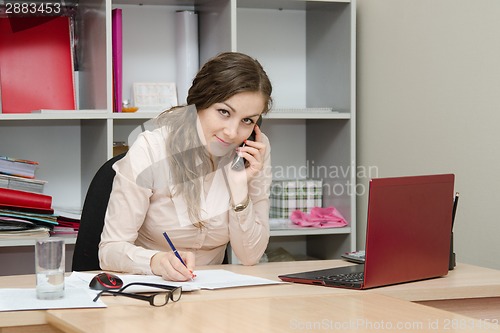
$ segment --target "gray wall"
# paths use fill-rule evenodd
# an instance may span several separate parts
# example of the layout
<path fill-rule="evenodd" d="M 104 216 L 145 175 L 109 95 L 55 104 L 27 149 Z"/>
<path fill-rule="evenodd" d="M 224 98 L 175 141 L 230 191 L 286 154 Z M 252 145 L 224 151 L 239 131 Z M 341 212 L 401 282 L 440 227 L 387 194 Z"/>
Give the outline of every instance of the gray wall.
<path fill-rule="evenodd" d="M 458 261 L 487 267 L 500 268 L 500 169 L 500 0 L 358 0 L 357 11 L 358 118 L 357 139 L 358 165 L 363 168 L 375 167 L 379 177 L 453 172 L 456 176 L 455 189 L 460 192 L 460 201 L 455 222 L 455 246 Z M 358 248 L 364 248 L 367 195 L 359 195 L 358 200 Z M 358 179 L 362 185 L 367 186 L 368 177 L 362 176 Z"/>

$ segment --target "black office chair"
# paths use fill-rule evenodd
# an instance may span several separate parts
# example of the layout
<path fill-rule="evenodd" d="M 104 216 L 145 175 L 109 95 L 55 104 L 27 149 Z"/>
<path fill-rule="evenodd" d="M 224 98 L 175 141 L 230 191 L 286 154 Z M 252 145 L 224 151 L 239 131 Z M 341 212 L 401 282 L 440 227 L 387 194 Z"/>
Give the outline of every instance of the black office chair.
<path fill-rule="evenodd" d="M 73 255 L 72 266 L 72 271 L 100 270 L 98 255 L 98 247 L 104 223 L 104 219 L 115 173 L 111 166 L 116 162 L 127 154 L 123 153 L 112 158 L 103 164 L 97 172 L 91 182 L 84 201 L 79 229 Z"/>

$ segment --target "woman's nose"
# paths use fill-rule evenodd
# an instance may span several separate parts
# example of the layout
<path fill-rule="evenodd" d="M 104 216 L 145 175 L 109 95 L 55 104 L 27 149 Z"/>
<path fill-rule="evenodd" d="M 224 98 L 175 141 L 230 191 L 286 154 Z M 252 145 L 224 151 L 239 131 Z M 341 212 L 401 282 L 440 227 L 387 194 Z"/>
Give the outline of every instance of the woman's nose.
<path fill-rule="evenodd" d="M 227 124 L 224 130 L 224 134 L 230 139 L 232 139 L 236 138 L 238 131 L 238 126 L 231 124 Z"/>

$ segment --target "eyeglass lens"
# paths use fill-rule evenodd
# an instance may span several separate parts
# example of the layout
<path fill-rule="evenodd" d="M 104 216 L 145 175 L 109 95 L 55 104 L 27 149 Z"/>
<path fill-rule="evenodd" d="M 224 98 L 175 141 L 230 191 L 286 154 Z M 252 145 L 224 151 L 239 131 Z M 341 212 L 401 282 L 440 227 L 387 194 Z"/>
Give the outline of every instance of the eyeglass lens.
<path fill-rule="evenodd" d="M 151 298 L 152 305 L 157 306 L 162 306 L 167 304 L 170 298 L 173 302 L 177 302 L 180 299 L 182 292 L 181 288 L 177 288 L 167 293 L 160 293 L 152 295 L 152 300 Z"/>
<path fill-rule="evenodd" d="M 181 297 L 182 293 L 182 289 L 180 287 L 175 289 L 170 292 L 170 297 L 172 301 L 177 302 Z"/>

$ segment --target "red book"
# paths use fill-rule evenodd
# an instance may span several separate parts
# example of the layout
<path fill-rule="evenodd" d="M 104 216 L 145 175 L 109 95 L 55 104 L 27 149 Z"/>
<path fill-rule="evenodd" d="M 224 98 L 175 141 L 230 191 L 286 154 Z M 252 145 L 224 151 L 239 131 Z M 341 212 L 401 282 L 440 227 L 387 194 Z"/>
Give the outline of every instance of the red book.
<path fill-rule="evenodd" d="M 7 209 L 13 210 L 28 211 L 42 213 L 51 214 L 53 213 L 52 204 L 52 197 L 48 195 L 4 188 L 0 188 L 0 207 Z"/>
<path fill-rule="evenodd" d="M 2 113 L 29 113 L 35 110 L 45 109 L 72 110 L 76 108 L 74 85 L 73 60 L 70 33 L 70 22 L 68 17 L 15 17 L 13 18 L 0 18 L 0 84 L 2 108 Z"/>

